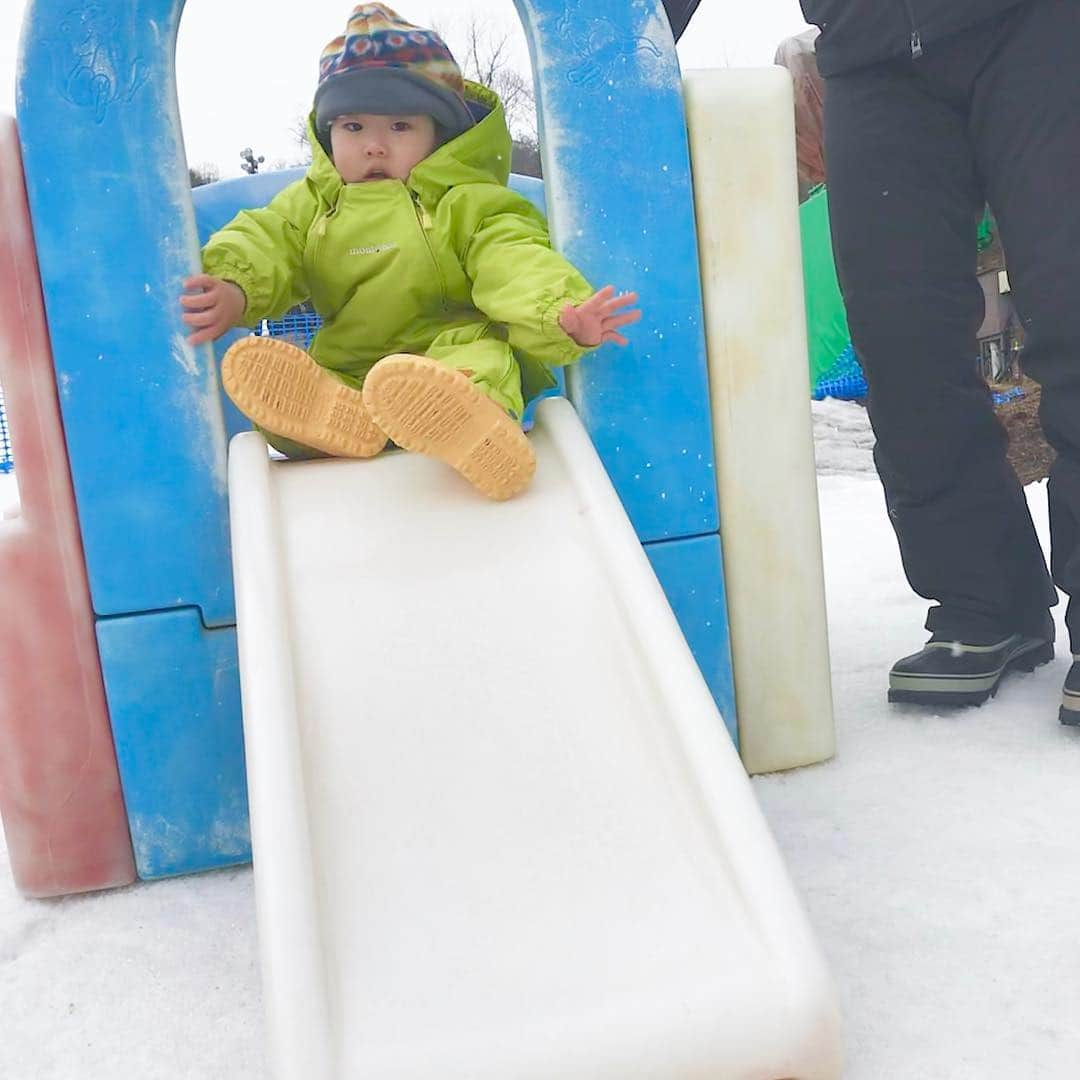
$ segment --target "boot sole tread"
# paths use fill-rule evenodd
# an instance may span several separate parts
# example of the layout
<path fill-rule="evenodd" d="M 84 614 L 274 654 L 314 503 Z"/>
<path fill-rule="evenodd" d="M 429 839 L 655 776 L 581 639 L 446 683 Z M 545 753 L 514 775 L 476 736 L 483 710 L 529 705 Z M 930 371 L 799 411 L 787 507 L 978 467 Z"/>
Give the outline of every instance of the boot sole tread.
<path fill-rule="evenodd" d="M 453 468 L 487 497 L 500 501 L 511 497 L 527 487 L 534 475 L 536 462 L 532 447 L 518 424 L 465 375 L 426 357 L 398 354 L 381 359 L 366 377 L 362 398 L 376 423 L 398 447 L 439 459 Z"/>
<path fill-rule="evenodd" d="M 228 396 L 249 419 L 267 431 L 337 457 L 368 458 L 376 455 L 386 446 L 387 438 L 371 417 L 364 403 L 361 391 L 345 384 L 317 364 L 306 352 L 283 340 L 253 336 L 237 342 L 227 351 L 222 362 L 222 382 Z"/>

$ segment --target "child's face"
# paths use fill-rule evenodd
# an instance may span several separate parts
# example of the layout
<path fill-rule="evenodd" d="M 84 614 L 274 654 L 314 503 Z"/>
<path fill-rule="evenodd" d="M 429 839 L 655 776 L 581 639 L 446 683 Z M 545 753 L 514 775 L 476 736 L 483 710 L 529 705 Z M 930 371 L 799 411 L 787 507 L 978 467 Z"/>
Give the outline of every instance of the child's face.
<path fill-rule="evenodd" d="M 434 120 L 427 115 L 402 116 L 363 114 L 348 114 L 335 119 L 329 129 L 333 162 L 346 184 L 383 179 L 405 180 L 413 168 L 436 148 L 436 135 Z"/>

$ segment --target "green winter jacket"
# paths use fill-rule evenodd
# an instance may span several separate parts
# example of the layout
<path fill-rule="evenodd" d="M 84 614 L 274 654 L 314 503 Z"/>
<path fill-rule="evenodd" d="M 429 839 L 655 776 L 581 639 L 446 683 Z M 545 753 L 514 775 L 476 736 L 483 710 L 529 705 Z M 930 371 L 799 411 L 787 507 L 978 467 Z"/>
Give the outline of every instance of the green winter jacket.
<path fill-rule="evenodd" d="M 489 111 L 475 126 L 439 148 L 415 167 L 405 183 L 389 180 L 345 185 L 310 128 L 313 162 L 303 179 L 285 188 L 265 208 L 243 211 L 210 238 L 202 253 L 205 272 L 236 283 L 246 293 L 245 325 L 279 316 L 308 298 L 324 322 L 309 349 L 315 360 L 358 387 L 371 366 L 385 355 L 398 352 L 424 353 L 436 338 L 463 345 L 489 338 L 508 343 L 520 366 L 525 400 L 556 384 L 550 367 L 574 362 L 586 352 L 558 327 L 558 314 L 567 302 L 580 303 L 594 291 L 580 273 L 552 249 L 544 218 L 526 199 L 506 188 L 512 145 L 500 100 L 488 89 L 467 82 L 467 96 Z"/>

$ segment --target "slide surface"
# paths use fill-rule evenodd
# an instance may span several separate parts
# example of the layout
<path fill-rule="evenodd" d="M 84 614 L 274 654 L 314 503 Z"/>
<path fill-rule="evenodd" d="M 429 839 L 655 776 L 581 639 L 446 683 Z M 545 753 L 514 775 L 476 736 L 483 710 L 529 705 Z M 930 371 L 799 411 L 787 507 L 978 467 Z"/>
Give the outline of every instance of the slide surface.
<path fill-rule="evenodd" d="M 231 446 L 230 491 L 246 746 L 263 976 L 275 1073 L 279 1078 L 410 1080 L 633 1080 L 637 1078 L 821 1078 L 839 1076 L 839 1022 L 824 965 L 718 712 L 573 406 L 558 398 L 541 404 L 532 437 L 539 464 L 533 489 L 509 503 L 488 503 L 438 462 L 397 452 L 368 461 L 271 462 L 260 435 L 240 434 Z"/>

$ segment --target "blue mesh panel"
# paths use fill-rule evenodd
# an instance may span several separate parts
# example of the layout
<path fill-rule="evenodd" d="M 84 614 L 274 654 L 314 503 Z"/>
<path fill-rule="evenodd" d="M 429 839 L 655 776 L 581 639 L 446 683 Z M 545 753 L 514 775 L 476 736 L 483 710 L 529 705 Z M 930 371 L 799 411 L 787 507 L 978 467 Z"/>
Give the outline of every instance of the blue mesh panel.
<path fill-rule="evenodd" d="M 812 392 L 812 398 L 817 401 L 827 397 L 849 400 L 866 397 L 868 389 L 864 374 L 850 342 L 837 358 L 836 362 L 819 378 Z"/>
<path fill-rule="evenodd" d="M 313 312 L 293 311 L 276 320 L 265 320 L 254 332 L 260 336 L 269 336 L 287 339 L 305 348 L 309 346 L 312 339 L 322 323 L 321 318 Z"/>
<path fill-rule="evenodd" d="M 12 472 L 13 462 L 10 440 L 4 408 L 4 401 L 2 389 L 0 389 L 0 474 Z"/>
<path fill-rule="evenodd" d="M 1025 389 L 1018 385 L 1007 390 L 998 392 L 992 392 L 992 400 L 995 405 L 999 405 L 1004 403 L 1025 396 Z"/>

